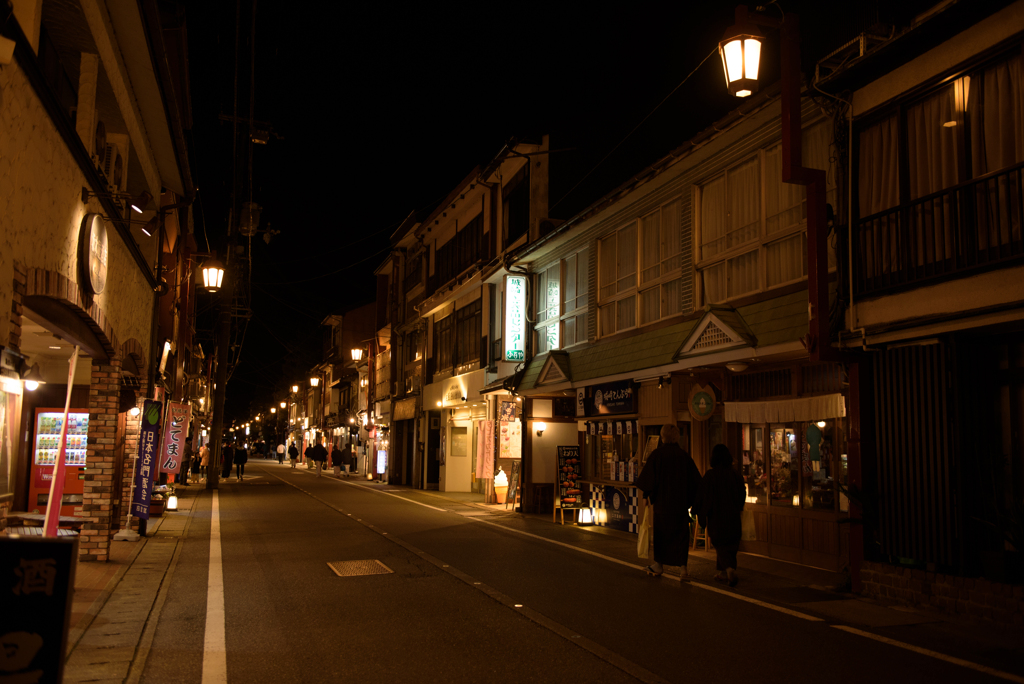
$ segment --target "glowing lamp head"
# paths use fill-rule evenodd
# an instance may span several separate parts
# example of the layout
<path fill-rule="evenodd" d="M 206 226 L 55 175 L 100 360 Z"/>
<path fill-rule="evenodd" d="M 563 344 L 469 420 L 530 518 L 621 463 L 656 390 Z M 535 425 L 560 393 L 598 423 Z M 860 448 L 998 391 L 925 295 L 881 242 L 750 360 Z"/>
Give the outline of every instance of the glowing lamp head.
<path fill-rule="evenodd" d="M 281 401 L 279 405 L 281 409 L 285 409 L 286 407 L 286 402 Z"/>
<path fill-rule="evenodd" d="M 309 381 L 311 386 L 312 387 L 316 387 L 319 385 L 320 379 L 318 376 L 312 376 Z"/>
<path fill-rule="evenodd" d="M 744 22 L 739 22 L 728 28 L 719 44 L 719 50 L 722 61 L 727 86 L 731 94 L 738 97 L 747 97 L 757 91 L 762 38 L 757 28 Z"/>
<path fill-rule="evenodd" d="M 357 362 L 361 361 L 363 354 L 363 348 L 353 348 L 351 351 L 353 361 Z"/>
<path fill-rule="evenodd" d="M 270 411 L 272 414 L 276 414 L 277 410 L 277 408 L 275 407 L 271 407 Z"/>
<path fill-rule="evenodd" d="M 299 389 L 298 385 L 293 385 L 291 388 L 292 393 L 298 393 Z"/>
<path fill-rule="evenodd" d="M 210 259 L 203 264 L 202 269 L 204 287 L 211 293 L 218 292 L 223 283 L 225 269 L 222 263 L 216 259 Z"/>

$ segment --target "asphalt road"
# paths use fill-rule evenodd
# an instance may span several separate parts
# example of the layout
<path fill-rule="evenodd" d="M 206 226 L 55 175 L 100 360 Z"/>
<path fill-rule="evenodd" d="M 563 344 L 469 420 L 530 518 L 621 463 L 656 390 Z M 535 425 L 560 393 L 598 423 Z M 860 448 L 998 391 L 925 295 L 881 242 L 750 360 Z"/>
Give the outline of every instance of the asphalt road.
<path fill-rule="evenodd" d="M 732 591 L 703 580 L 688 584 L 645 576 L 621 539 L 570 526 L 558 526 L 520 516 L 497 515 L 418 492 L 314 476 L 305 470 L 251 462 L 245 483 L 224 482 L 218 493 L 222 544 L 228 682 L 683 682 L 702 681 L 809 682 L 1000 682 L 990 674 L 848 631 L 855 629 L 1015 675 L 1024 681 L 1024 646 L 979 628 L 967 637 L 955 625 L 926 619 L 868 629 L 832 606 L 855 611 L 862 604 L 808 589 L 751 581 Z M 187 537 L 174 569 L 141 681 L 145 683 L 202 682 L 204 633 L 206 624 L 212 496 L 206 491 L 197 500 Z M 392 573 L 338 577 L 327 563 L 379 559 Z M 705 580 L 714 569 L 692 561 L 690 570 Z"/>

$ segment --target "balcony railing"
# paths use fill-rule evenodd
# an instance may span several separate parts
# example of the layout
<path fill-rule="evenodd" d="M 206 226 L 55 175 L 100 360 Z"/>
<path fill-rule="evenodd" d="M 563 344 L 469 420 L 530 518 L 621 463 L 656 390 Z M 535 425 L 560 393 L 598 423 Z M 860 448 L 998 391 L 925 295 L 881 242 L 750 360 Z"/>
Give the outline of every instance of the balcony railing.
<path fill-rule="evenodd" d="M 1020 259 L 1024 254 L 1024 236 L 1021 229 L 1024 216 L 1024 163 L 860 219 L 854 238 L 854 287 L 857 294 L 868 295 L 911 287 Z"/>

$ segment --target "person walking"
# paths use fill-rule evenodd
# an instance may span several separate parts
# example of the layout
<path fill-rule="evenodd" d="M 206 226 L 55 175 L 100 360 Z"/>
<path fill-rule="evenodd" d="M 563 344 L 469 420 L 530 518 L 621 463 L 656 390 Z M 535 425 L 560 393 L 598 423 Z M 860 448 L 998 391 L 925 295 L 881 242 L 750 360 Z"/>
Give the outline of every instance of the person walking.
<path fill-rule="evenodd" d="M 742 534 L 741 513 L 745 504 L 746 492 L 743 477 L 732 468 L 733 458 L 727 445 L 718 444 L 713 448 L 710 462 L 711 468 L 704 476 L 701 489 L 694 507 L 700 525 L 706 527 L 717 555 L 715 581 L 727 582 L 730 587 L 735 587 L 738 582 L 736 574 L 738 548 Z"/>
<path fill-rule="evenodd" d="M 341 460 L 343 468 L 346 479 L 352 470 L 352 456 L 351 445 L 347 444 L 341 453 Z"/>
<path fill-rule="evenodd" d="M 283 464 L 283 462 L 286 451 L 285 445 L 283 443 L 279 443 L 276 448 L 277 458 L 279 464 Z"/>
<path fill-rule="evenodd" d="M 293 442 L 288 446 L 288 453 L 291 465 L 291 469 L 295 469 L 298 460 L 299 452 L 293 440 Z"/>
<path fill-rule="evenodd" d="M 200 467 L 201 481 L 205 481 L 208 476 L 207 471 L 209 463 L 210 450 L 208 444 L 204 444 L 200 449 Z"/>
<path fill-rule="evenodd" d="M 320 477 L 325 463 L 327 459 L 327 451 L 321 442 L 319 437 L 317 437 L 314 445 L 311 449 L 311 456 L 315 464 L 317 475 L 317 477 Z"/>
<path fill-rule="evenodd" d="M 236 447 L 234 453 L 234 463 L 236 467 L 236 471 L 237 481 L 241 482 L 243 480 L 244 472 L 244 467 L 247 462 L 247 452 L 245 448 L 241 447 Z"/>
<path fill-rule="evenodd" d="M 650 505 L 654 505 L 653 526 L 653 561 L 646 569 L 649 575 L 656 577 L 663 575 L 665 565 L 680 566 L 680 581 L 689 581 L 687 568 L 690 524 L 689 511 L 700 489 L 701 477 L 692 458 L 679 444 L 680 433 L 676 424 L 665 424 L 660 433 L 661 444 L 649 456 L 636 482 Z"/>
<path fill-rule="evenodd" d="M 342 461 L 342 452 L 338 449 L 337 444 L 333 444 L 330 456 L 333 469 L 336 476 L 341 474 L 343 468 Z"/>
<path fill-rule="evenodd" d="M 189 476 L 192 466 L 193 453 L 192 444 L 192 437 L 186 437 L 182 451 L 182 460 L 178 476 L 178 480 L 181 487 L 187 487 L 189 484 Z"/>
<path fill-rule="evenodd" d="M 225 441 L 222 449 L 221 478 L 222 480 L 226 480 L 230 475 L 232 465 L 234 461 L 235 448 L 229 442 Z"/>

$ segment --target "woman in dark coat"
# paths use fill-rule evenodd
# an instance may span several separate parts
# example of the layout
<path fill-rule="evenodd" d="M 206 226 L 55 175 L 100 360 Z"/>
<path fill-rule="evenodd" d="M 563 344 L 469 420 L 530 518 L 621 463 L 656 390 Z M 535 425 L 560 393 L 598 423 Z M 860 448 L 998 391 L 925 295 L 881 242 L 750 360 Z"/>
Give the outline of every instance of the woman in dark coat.
<path fill-rule="evenodd" d="M 237 480 L 241 483 L 244 473 L 244 466 L 247 462 L 247 452 L 245 448 L 240 447 L 236 447 L 234 453 L 234 463 L 236 467 L 236 472 Z"/>
<path fill-rule="evenodd" d="M 230 443 L 225 441 L 222 448 L 221 479 L 226 480 L 230 475 L 231 469 L 234 459 L 235 449 Z"/>
<path fill-rule="evenodd" d="M 732 468 L 732 456 L 726 444 L 718 444 L 712 449 L 711 468 L 705 475 L 700 495 L 695 506 L 700 524 L 706 527 L 717 553 L 717 574 L 713 577 L 718 582 L 728 582 L 729 586 L 736 586 L 738 580 L 736 576 L 737 555 L 742 532 L 741 514 L 746 498 L 746 492 L 743 477 Z"/>
<path fill-rule="evenodd" d="M 690 522 L 689 511 L 700 488 L 701 477 L 692 458 L 679 445 L 679 428 L 674 424 L 667 424 L 660 429 L 661 445 L 652 452 L 635 483 L 654 507 L 653 528 L 654 561 L 646 569 L 651 576 L 661 576 L 664 565 L 680 566 L 680 580 L 688 580 L 687 566 L 689 545 Z"/>

